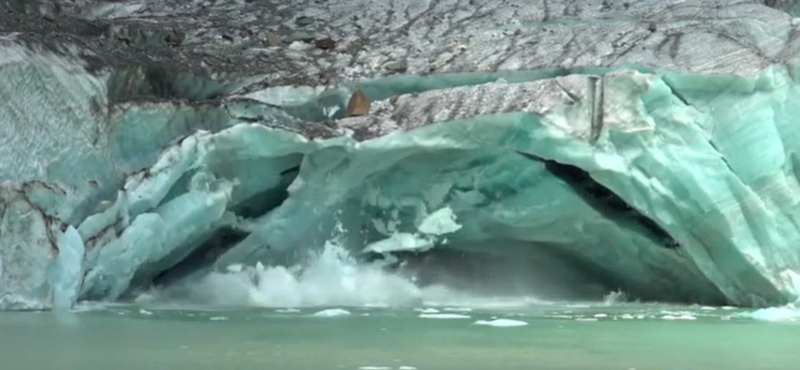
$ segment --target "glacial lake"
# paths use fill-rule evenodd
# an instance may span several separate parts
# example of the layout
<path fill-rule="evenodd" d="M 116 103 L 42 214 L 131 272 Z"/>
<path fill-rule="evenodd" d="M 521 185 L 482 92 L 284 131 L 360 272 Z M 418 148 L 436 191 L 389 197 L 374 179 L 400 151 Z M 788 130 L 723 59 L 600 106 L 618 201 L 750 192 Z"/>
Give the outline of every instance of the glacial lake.
<path fill-rule="evenodd" d="M 800 320 L 793 310 L 777 309 L 756 312 L 728 307 L 679 306 L 629 303 L 566 303 L 487 308 L 454 306 L 400 307 L 310 307 L 299 309 L 256 308 L 216 309 L 170 305 L 89 305 L 69 313 L 37 312 L 5 312 L 0 315 L 0 370 L 102 370 L 231 370 L 235 369 L 282 370 L 342 369 L 355 370 L 477 370 L 481 369 L 606 370 L 709 370 L 800 369 Z"/>

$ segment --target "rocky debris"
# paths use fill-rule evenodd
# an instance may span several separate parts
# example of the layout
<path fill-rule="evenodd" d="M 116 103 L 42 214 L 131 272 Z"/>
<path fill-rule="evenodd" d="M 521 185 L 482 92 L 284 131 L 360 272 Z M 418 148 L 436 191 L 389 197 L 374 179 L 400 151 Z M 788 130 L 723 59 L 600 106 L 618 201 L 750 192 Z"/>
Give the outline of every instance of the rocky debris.
<path fill-rule="evenodd" d="M 267 43 L 271 46 L 278 46 L 282 44 L 282 41 L 280 37 L 276 35 L 272 34 L 271 34 L 266 37 L 266 39 Z"/>
<path fill-rule="evenodd" d="M 316 38 L 311 33 L 304 31 L 295 31 L 288 37 L 284 39 L 284 43 L 290 44 L 296 41 L 299 41 L 307 43 L 313 42 Z"/>
<path fill-rule="evenodd" d="M 364 93 L 359 89 L 358 89 L 353 92 L 348 102 L 346 113 L 347 117 L 364 116 L 369 115 L 371 103 Z"/>
<path fill-rule="evenodd" d="M 322 38 L 324 39 L 320 39 L 316 40 L 315 44 L 316 48 L 324 50 L 328 50 L 336 48 L 337 42 L 330 38 Z"/>
<path fill-rule="evenodd" d="M 384 69 L 388 72 L 392 74 L 401 74 L 405 73 L 408 69 L 408 64 L 404 61 L 390 61 L 384 65 Z"/>
<path fill-rule="evenodd" d="M 300 27 L 304 27 L 314 23 L 314 18 L 313 18 L 306 16 L 301 16 L 295 19 L 295 24 Z"/>

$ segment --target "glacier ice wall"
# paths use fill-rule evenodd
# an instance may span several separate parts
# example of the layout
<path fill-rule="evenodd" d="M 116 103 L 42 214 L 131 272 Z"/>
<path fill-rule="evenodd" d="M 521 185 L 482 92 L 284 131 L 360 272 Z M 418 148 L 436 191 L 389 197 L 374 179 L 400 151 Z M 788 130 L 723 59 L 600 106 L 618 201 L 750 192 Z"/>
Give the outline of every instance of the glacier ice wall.
<path fill-rule="evenodd" d="M 342 120 L 342 126 L 356 128 L 360 125 L 408 127 L 417 110 L 435 102 L 446 119 L 433 117 L 421 127 L 360 142 L 345 137 L 311 142 L 301 136 L 256 125 L 238 125 L 217 134 L 182 140 L 181 146 L 166 151 L 147 176 L 128 182 L 128 208 L 154 208 L 158 215 L 174 207 L 185 219 L 140 213 L 120 237 L 90 256 L 83 292 L 94 298 L 118 297 L 135 275 L 166 269 L 186 255 L 174 247 L 192 248 L 225 222 L 226 201 L 235 185 L 223 186 L 222 194 L 212 196 L 222 183 L 237 183 L 243 174 L 227 173 L 214 166 L 250 159 L 282 158 L 291 154 L 305 154 L 285 201 L 264 215 L 246 222 L 229 212 L 231 227 L 247 227 L 247 236 L 215 261 L 219 266 L 256 260 L 285 261 L 286 254 L 320 245 L 339 233 L 355 251 L 378 240 L 419 230 L 430 213 L 451 208 L 462 227 L 448 234 L 447 243 L 433 248 L 479 248 L 484 252 L 525 255 L 542 248 L 596 270 L 596 279 L 644 298 L 762 306 L 797 298 L 798 249 L 793 243 L 797 180 L 793 171 L 792 153 L 783 150 L 780 127 L 791 122 L 774 116 L 793 104 L 791 90 L 795 88 L 787 70 L 776 67 L 755 78 L 711 77 L 672 74 L 648 75 L 635 72 L 616 72 L 600 77 L 578 75 L 520 84 L 495 83 L 401 97 L 395 103 L 396 116 Z M 581 195 L 577 188 L 522 152 L 580 168 L 670 235 L 669 241 L 635 217 L 614 211 Z M 469 112 L 463 105 L 483 110 L 498 109 L 489 104 L 468 104 L 489 96 L 502 96 L 508 103 L 554 83 L 574 89 L 558 99 L 584 98 L 538 111 L 537 107 L 513 107 L 504 113 Z M 592 124 L 599 104 L 604 119 L 601 127 Z M 244 181 L 255 186 L 269 187 L 270 181 Z M 272 168 L 273 177 L 294 164 Z M 186 193 L 168 198 L 177 185 Z M 180 238 L 167 233 L 175 227 L 184 233 Z M 710 84 L 725 86 L 724 90 L 706 91 Z M 603 89 L 602 103 L 590 93 Z M 182 183 L 176 179 L 189 171 L 191 178 Z M 197 198 L 182 199 L 199 191 L 205 192 Z M 726 128 L 735 125 L 750 126 L 748 130 Z M 166 258 L 166 250 L 179 255 L 173 259 Z"/>
<path fill-rule="evenodd" d="M 800 293 L 800 247 L 798 241 L 797 99 L 798 22 L 788 14 L 753 1 L 553 1 L 533 5 L 525 1 L 420 2 L 408 0 L 363 4 L 355 1 L 333 0 L 322 3 L 277 1 L 277 12 L 252 3 L 214 2 L 206 12 L 178 6 L 176 1 L 121 2 L 79 12 L 81 1 L 56 7 L 63 15 L 52 19 L 49 8 L 6 7 L 16 16 L 0 23 L 0 216 L 0 309 L 66 308 L 81 299 L 114 300 L 136 290 L 239 263 L 293 263 L 334 237 L 352 252 L 387 253 L 388 249 L 451 251 L 513 258 L 547 274 L 568 275 L 644 299 L 763 306 L 795 301 Z M 305 32 L 338 40 L 334 50 L 321 50 L 303 33 L 280 34 L 301 16 L 314 20 Z M 348 97 L 357 87 L 373 102 L 369 116 L 344 118 Z M 198 31 L 184 34 L 158 22 L 166 12 Z"/>

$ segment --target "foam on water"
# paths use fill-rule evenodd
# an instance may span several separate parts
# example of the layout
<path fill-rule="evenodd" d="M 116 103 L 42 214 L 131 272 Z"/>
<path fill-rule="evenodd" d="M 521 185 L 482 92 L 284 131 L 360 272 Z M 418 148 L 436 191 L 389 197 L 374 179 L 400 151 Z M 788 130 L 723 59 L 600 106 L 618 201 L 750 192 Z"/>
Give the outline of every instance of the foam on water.
<path fill-rule="evenodd" d="M 470 316 L 461 314 L 459 314 L 437 313 L 439 314 L 420 314 L 419 316 L 420 318 L 435 319 L 467 319 L 471 317 Z"/>
<path fill-rule="evenodd" d="M 433 314 L 440 313 L 440 310 L 433 308 L 418 308 L 414 310 L 423 314 Z"/>

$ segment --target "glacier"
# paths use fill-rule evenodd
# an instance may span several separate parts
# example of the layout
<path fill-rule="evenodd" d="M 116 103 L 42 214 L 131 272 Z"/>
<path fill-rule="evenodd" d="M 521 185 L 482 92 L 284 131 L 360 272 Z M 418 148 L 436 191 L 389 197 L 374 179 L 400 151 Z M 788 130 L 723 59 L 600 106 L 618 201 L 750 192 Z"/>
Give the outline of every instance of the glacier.
<path fill-rule="evenodd" d="M 272 9 L 250 2 L 216 1 L 204 7 L 181 7 L 177 1 L 126 1 L 102 3 L 4 0 L 0 4 L 11 16 L 0 21 L 0 225 L 0 309 L 68 309 L 79 300 L 126 300 L 139 290 L 244 265 L 292 265 L 333 239 L 355 255 L 461 254 L 480 259 L 508 258 L 533 270 L 533 284 L 561 282 L 561 289 L 598 297 L 619 289 L 635 299 L 760 307 L 788 304 L 800 299 L 800 147 L 800 107 L 798 20 L 788 10 L 755 1 L 516 1 L 276 1 Z M 321 50 L 296 35 L 294 18 L 303 15 L 317 20 L 305 32 L 338 40 L 334 50 Z M 358 89 L 372 101 L 368 116 L 345 117 L 349 97 Z M 156 26 L 167 12 L 183 23 Z"/>

